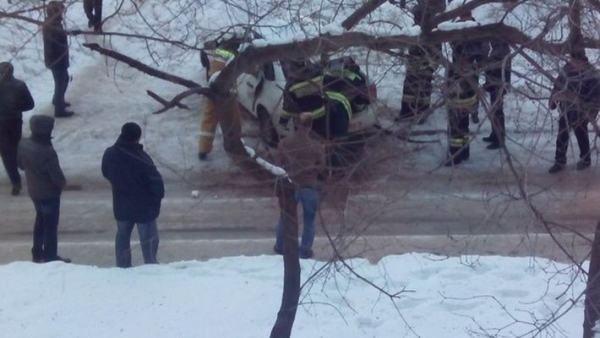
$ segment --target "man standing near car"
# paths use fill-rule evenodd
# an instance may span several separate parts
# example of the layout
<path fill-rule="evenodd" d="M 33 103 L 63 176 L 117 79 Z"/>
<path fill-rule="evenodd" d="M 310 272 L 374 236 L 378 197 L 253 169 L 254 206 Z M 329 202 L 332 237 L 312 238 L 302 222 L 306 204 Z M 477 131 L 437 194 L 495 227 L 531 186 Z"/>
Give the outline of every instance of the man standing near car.
<path fill-rule="evenodd" d="M 304 225 L 299 250 L 299 257 L 305 259 L 311 258 L 313 254 L 312 246 L 314 241 L 315 231 L 315 219 L 319 204 L 319 177 L 326 169 L 326 153 L 324 145 L 313 138 L 311 130 L 312 118 L 309 113 L 302 113 L 294 117 L 297 131 L 281 141 L 275 154 L 275 163 L 284 168 L 295 187 L 294 201 L 302 203 Z M 283 220 L 279 219 L 277 227 L 274 251 L 279 254 L 283 254 Z"/>
<path fill-rule="evenodd" d="M 164 196 L 164 184 L 161 176 L 149 155 L 143 150 L 143 146 L 139 143 L 142 133 L 141 128 L 137 123 L 129 122 L 122 126 L 120 135 L 114 145 L 106 149 L 102 161 L 102 174 L 111 184 L 113 196 L 113 210 L 117 225 L 117 232 L 115 240 L 116 267 L 127 268 L 132 267 L 130 241 L 133 228 L 137 224 L 141 248 L 145 264 L 157 264 L 157 254 L 159 239 L 156 220 L 160 213 L 161 201 Z"/>

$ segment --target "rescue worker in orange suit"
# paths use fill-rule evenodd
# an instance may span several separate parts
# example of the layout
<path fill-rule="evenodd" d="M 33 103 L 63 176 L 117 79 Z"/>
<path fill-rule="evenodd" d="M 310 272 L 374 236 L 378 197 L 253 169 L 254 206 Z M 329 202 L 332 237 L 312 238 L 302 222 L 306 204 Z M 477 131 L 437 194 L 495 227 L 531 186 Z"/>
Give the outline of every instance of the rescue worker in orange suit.
<path fill-rule="evenodd" d="M 483 142 L 490 142 L 486 149 L 498 149 L 504 144 L 505 138 L 505 117 L 503 109 L 503 105 L 504 97 L 510 84 L 511 72 L 511 59 L 507 58 L 510 54 L 510 48 L 507 43 L 493 42 L 491 44 L 492 50 L 486 62 L 488 66 L 485 73 L 486 81 L 483 88 L 490 94 L 490 114 L 491 132 L 489 136 L 483 138 Z"/>
<path fill-rule="evenodd" d="M 334 90 L 327 90 L 323 88 L 323 71 L 319 66 L 302 62 L 290 62 L 290 75 L 284 89 L 283 102 L 283 111 L 289 116 L 305 113 L 309 113 L 313 123 L 312 130 L 320 136 L 329 141 L 335 140 L 330 158 L 332 166 L 339 167 L 344 164 L 343 148 L 338 144 L 348 133 L 350 119 L 352 115 L 352 105 L 345 95 Z"/>
<path fill-rule="evenodd" d="M 218 117 L 215 108 L 216 105 L 211 98 L 205 97 L 205 104 L 203 113 L 201 117 L 198 150 L 198 159 L 205 160 L 208 154 L 212 151 L 215 134 L 218 123 Z M 235 32 L 226 32 L 217 42 L 217 47 L 214 51 L 207 70 L 207 75 L 208 79 L 216 73 L 224 69 L 228 62 L 234 58 L 237 54 L 239 46 L 241 41 Z"/>

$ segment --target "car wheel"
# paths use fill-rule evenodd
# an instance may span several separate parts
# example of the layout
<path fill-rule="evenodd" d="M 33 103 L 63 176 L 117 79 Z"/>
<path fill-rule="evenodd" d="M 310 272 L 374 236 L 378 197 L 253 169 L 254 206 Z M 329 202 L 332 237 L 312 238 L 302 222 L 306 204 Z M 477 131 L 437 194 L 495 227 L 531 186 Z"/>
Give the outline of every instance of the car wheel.
<path fill-rule="evenodd" d="M 261 136 L 261 138 L 268 146 L 273 147 L 277 147 L 279 140 L 279 136 L 272 122 L 270 115 L 264 107 L 258 107 L 257 114 Z"/>

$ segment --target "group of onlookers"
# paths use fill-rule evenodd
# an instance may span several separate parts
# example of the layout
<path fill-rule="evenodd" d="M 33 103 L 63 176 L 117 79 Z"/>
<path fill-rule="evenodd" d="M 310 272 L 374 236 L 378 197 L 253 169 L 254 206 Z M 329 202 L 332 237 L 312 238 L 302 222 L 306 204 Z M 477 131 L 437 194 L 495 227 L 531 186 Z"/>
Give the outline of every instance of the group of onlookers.
<path fill-rule="evenodd" d="M 61 195 L 66 185 L 66 180 L 60 165 L 58 156 L 52 145 L 52 133 L 56 118 L 73 116 L 72 112 L 65 110 L 70 105 L 64 98 L 69 81 L 69 59 L 67 35 L 62 23 L 63 3 L 51 0 L 46 7 L 47 17 L 43 26 L 44 56 L 46 66 L 51 70 L 55 85 L 52 102 L 54 106 L 54 117 L 48 115 L 32 115 L 29 121 L 31 136 L 22 139 L 23 112 L 34 109 L 34 100 L 26 84 L 15 77 L 13 65 L 9 62 L 0 62 L 0 154 L 12 185 L 12 196 L 20 195 L 22 184 L 19 169 L 24 171 L 27 181 L 27 191 L 33 203 L 36 214 L 33 231 L 32 261 L 38 263 L 57 261 L 72 262 L 69 258 L 58 256 L 58 229 L 60 214 Z M 113 194 L 113 210 L 117 225 L 115 244 L 116 266 L 121 267 L 131 267 L 130 239 L 133 228 L 137 224 L 144 262 L 148 264 L 157 263 L 157 254 L 159 239 L 156 220 L 160 212 L 161 201 L 164 196 L 164 184 L 161 176 L 149 155 L 144 151 L 140 141 L 142 132 L 141 127 L 130 121 L 122 126 L 120 135 L 115 144 L 106 150 L 102 159 L 102 174 L 111 183 Z M 101 1 L 86 1 L 84 5 L 89 18 L 89 25 L 96 31 L 101 31 Z"/>

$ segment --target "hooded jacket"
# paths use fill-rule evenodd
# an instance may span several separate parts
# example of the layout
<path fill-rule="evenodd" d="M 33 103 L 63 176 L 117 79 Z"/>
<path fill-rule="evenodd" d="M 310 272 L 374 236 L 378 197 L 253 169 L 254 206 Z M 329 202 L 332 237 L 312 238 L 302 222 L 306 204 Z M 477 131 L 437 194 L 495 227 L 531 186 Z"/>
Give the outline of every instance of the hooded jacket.
<path fill-rule="evenodd" d="M 585 110 L 590 109 L 596 112 L 600 109 L 600 74 L 597 69 L 586 60 L 582 60 L 578 62 L 569 61 L 564 65 L 554 83 L 550 101 L 550 108 L 554 109 L 558 106 L 562 111 L 575 110 Z"/>
<path fill-rule="evenodd" d="M 46 115 L 33 115 L 30 120 L 31 137 L 26 139 L 22 139 L 19 144 L 17 157 L 18 167 L 25 171 L 25 175 L 27 180 L 28 192 L 32 199 L 42 199 L 55 198 L 60 196 L 66 183 L 66 180 L 59 163 L 58 157 L 51 143 L 51 135 L 54 124 L 54 118 Z"/>
<path fill-rule="evenodd" d="M 34 108 L 34 101 L 27 86 L 24 82 L 13 77 L 13 66 L 8 62 L 2 62 L 0 65 L 0 121 L 3 121 L 16 119 L 21 120 L 22 118 L 22 112 L 30 110 Z"/>
<path fill-rule="evenodd" d="M 143 146 L 136 142 L 129 142 L 120 137 L 114 145 L 106 149 L 102 161 L 102 174 L 111 183 L 113 196 L 113 210 L 115 219 L 119 221 L 128 221 L 138 223 L 145 223 L 155 220 L 160 214 L 161 201 L 164 196 L 164 184 L 161 176 L 149 155 L 143 150 Z"/>

